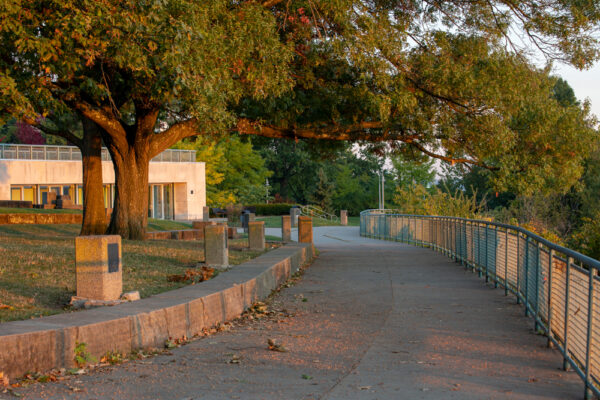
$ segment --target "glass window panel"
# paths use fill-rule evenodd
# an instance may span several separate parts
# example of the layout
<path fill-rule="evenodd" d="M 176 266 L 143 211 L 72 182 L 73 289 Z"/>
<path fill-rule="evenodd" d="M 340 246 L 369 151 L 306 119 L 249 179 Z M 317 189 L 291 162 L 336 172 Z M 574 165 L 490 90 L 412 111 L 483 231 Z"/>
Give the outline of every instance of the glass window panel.
<path fill-rule="evenodd" d="M 20 201 L 21 199 L 21 187 L 11 187 L 11 200 L 14 201 Z"/>
<path fill-rule="evenodd" d="M 25 201 L 30 201 L 33 203 L 35 203 L 35 194 L 33 186 L 24 186 L 23 191 L 24 202 Z"/>

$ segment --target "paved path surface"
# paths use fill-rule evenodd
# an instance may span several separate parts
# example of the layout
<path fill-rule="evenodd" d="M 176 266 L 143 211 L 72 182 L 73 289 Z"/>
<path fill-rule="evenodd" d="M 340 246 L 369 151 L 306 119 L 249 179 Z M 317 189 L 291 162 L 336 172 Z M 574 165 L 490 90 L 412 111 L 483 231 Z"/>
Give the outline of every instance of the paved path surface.
<path fill-rule="evenodd" d="M 504 297 L 502 290 L 487 286 L 473 274 L 435 252 L 402 244 L 359 238 L 357 228 L 315 228 L 315 240 L 322 253 L 297 284 L 283 290 L 270 301 L 271 317 L 242 321 L 229 331 L 217 333 L 176 349 L 172 353 L 95 371 L 90 374 L 51 384 L 39 384 L 16 391 L 25 398 L 128 399 L 551 399 L 576 399 L 582 397 L 583 387 L 576 375 L 560 371 L 561 359 L 558 352 L 546 349 L 544 338 L 533 333 L 531 322 L 511 297 Z M 287 352 L 268 351 L 267 338 L 285 346 Z"/>

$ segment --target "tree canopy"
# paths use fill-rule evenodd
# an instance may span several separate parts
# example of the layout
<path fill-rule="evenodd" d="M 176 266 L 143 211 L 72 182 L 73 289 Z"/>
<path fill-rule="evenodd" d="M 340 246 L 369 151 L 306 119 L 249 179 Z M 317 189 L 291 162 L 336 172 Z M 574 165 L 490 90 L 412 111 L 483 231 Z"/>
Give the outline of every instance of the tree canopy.
<path fill-rule="evenodd" d="M 597 1 L 486 0 L 462 1 L 315 0 L 211 1 L 179 0 L 152 1 L 80 0 L 5 0 L 0 6 L 0 87 L 2 111 L 32 120 L 72 111 L 96 124 L 116 166 L 116 203 L 109 231 L 129 237 L 142 237 L 146 222 L 148 161 L 164 149 L 189 136 L 233 130 L 240 133 L 279 138 L 384 141 L 399 151 L 408 147 L 451 163 L 477 165 L 495 171 L 496 184 L 529 192 L 549 183 L 566 188 L 579 177 L 583 160 L 596 136 L 588 129 L 586 108 L 561 106 L 552 95 L 553 83 L 548 69 L 538 69 L 530 63 L 532 49 L 548 58 L 585 68 L 599 57 L 595 32 L 600 15 Z M 513 39 L 521 34 L 523 43 Z"/>

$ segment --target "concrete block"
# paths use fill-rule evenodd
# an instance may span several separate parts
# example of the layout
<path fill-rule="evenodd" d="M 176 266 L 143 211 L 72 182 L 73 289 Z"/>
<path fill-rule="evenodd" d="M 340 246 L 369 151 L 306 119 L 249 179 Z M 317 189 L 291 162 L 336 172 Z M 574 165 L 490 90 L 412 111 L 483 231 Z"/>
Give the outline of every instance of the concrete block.
<path fill-rule="evenodd" d="M 291 241 L 291 217 L 289 216 L 282 216 L 282 241 L 286 243 L 292 242 Z"/>
<path fill-rule="evenodd" d="M 101 300 L 118 300 L 122 292 L 122 271 L 121 238 L 119 235 L 99 235 L 97 236 L 80 236 L 76 238 L 75 243 L 76 274 L 77 296 L 90 299 Z"/>
<path fill-rule="evenodd" d="M 202 298 L 198 298 L 188 303 L 188 312 L 189 324 L 188 328 L 189 334 L 187 335 L 191 337 L 201 333 L 203 329 L 207 327 L 205 320 L 204 302 Z"/>
<path fill-rule="evenodd" d="M 229 265 L 228 258 L 228 248 L 226 227 L 222 225 L 208 225 L 204 227 L 205 235 L 204 243 L 205 259 L 205 263 L 212 266 L 221 267 L 226 267 Z"/>
<path fill-rule="evenodd" d="M 340 222 L 342 226 L 346 226 L 348 223 L 348 214 L 347 210 L 341 210 L 340 213 Z"/>
<path fill-rule="evenodd" d="M 303 243 L 313 243 L 312 217 L 300 216 L 298 219 L 298 242 Z"/>
<path fill-rule="evenodd" d="M 291 226 L 292 227 L 297 227 L 298 225 L 298 219 L 301 213 L 301 210 L 302 209 L 293 207 L 294 208 L 290 208 Z"/>
<path fill-rule="evenodd" d="M 265 236 L 264 221 L 254 221 L 248 223 L 248 234 L 249 246 L 250 250 L 256 250 L 261 251 L 265 249 Z"/>
<path fill-rule="evenodd" d="M 243 285 L 233 285 L 233 286 L 223 291 L 223 298 L 225 313 L 225 320 L 230 320 L 236 318 L 241 315 L 244 310 L 244 306 Z"/>
<path fill-rule="evenodd" d="M 203 216 L 202 220 L 206 222 L 210 220 L 210 208 L 205 206 L 204 208 L 203 206 Z"/>

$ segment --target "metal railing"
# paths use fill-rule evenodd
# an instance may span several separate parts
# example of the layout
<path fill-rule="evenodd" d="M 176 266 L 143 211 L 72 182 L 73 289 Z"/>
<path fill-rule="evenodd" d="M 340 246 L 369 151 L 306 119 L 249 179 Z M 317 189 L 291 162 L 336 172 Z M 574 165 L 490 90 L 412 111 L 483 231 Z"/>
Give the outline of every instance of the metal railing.
<path fill-rule="evenodd" d="M 327 212 L 317 206 L 311 205 L 297 205 L 301 210 L 301 215 L 313 217 L 327 220 L 332 221 L 339 221 L 339 217 L 333 214 Z"/>
<path fill-rule="evenodd" d="M 0 144 L 0 159 L 19 160 L 36 160 L 59 161 L 81 161 L 81 155 L 79 148 L 72 146 L 31 145 L 9 144 Z M 167 149 L 152 159 L 153 162 L 196 162 L 196 150 L 191 150 Z M 102 161 L 110 161 L 111 158 L 107 148 L 102 148 Z"/>
<path fill-rule="evenodd" d="M 573 369 L 585 383 L 585 399 L 600 395 L 600 341 L 598 336 L 600 331 L 600 291 L 599 278 L 600 262 L 570 249 L 560 246 L 520 227 L 493 222 L 453 217 L 406 215 L 400 214 L 393 210 L 367 210 L 360 213 L 360 236 L 403 242 L 431 248 L 444 254 L 484 277 L 486 282 L 493 282 L 495 287 L 502 286 L 507 296 L 509 292 L 516 296 L 517 303 L 524 303 L 525 315 L 534 318 L 535 331 L 547 335 L 549 347 L 557 346 L 563 357 L 563 370 Z"/>

